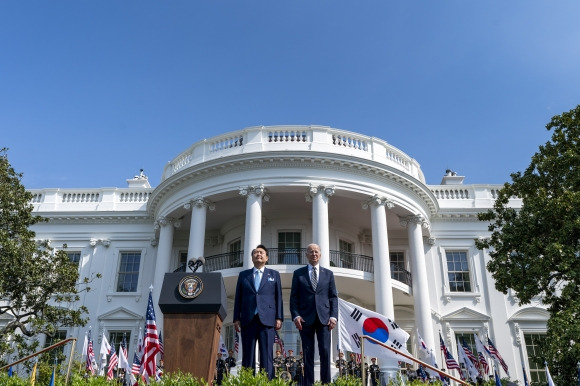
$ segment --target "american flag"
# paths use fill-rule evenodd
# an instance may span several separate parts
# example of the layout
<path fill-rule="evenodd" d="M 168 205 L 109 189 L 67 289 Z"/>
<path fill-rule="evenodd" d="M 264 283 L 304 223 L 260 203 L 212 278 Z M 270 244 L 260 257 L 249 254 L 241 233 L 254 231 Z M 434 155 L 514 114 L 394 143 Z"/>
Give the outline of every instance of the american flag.
<path fill-rule="evenodd" d="M 117 367 L 119 362 L 117 354 L 115 348 L 115 344 L 114 341 L 112 345 L 111 343 L 109 362 L 109 365 L 107 373 L 107 379 L 110 380 L 114 378 L 114 371 Z"/>
<path fill-rule="evenodd" d="M 492 342 L 488 336 L 488 346 L 490 354 L 497 359 L 502 367 L 506 373 L 507 374 L 509 375 L 508 368 L 507 364 L 505 362 Z"/>
<path fill-rule="evenodd" d="M 160 330 L 159 332 L 159 339 L 160 355 L 160 359 L 163 360 L 164 358 L 164 348 L 162 336 L 162 332 Z"/>
<path fill-rule="evenodd" d="M 138 376 L 140 372 L 141 364 L 141 362 L 138 356 L 137 352 L 135 352 L 134 355 L 132 367 L 132 371 L 131 371 L 133 375 Z"/>
<path fill-rule="evenodd" d="M 449 370 L 454 369 L 456 369 L 461 373 L 459 364 L 456 361 L 448 350 L 443 340 L 441 334 L 440 337 L 440 342 L 441 350 L 443 351 L 445 358 L 446 365 Z"/>
<path fill-rule="evenodd" d="M 93 346 L 93 342 L 91 336 L 91 332 L 89 329 L 88 336 L 88 341 L 86 357 L 86 370 L 90 372 L 93 376 L 95 374 L 96 370 L 95 364 L 96 364 L 94 351 Z"/>
<path fill-rule="evenodd" d="M 479 337 L 475 334 L 474 335 L 474 339 L 476 344 L 476 348 L 478 352 L 479 362 L 484 374 L 485 375 L 489 374 L 489 366 L 485 356 L 485 354 L 490 355 L 489 350 L 484 346 Z"/>
<path fill-rule="evenodd" d="M 234 350 L 237 354 L 239 351 L 239 336 L 238 332 L 235 332 L 234 343 Z"/>
<path fill-rule="evenodd" d="M 156 355 L 161 352 L 158 332 L 156 324 L 155 312 L 152 297 L 152 293 L 150 290 L 146 316 L 146 326 L 144 338 L 142 363 L 143 375 L 148 379 L 156 376 Z"/>
<path fill-rule="evenodd" d="M 463 338 L 462 340 L 462 347 L 466 355 L 476 367 L 479 367 L 479 362 L 477 358 L 473 353 Z"/>
<path fill-rule="evenodd" d="M 280 337 L 277 331 L 275 331 L 274 343 L 279 345 L 281 351 L 284 357 L 286 357 L 286 351 L 284 347 L 284 343 L 282 339 Z M 236 351 L 237 353 L 237 350 Z"/>
<path fill-rule="evenodd" d="M 126 358 L 128 358 L 127 344 L 126 341 L 126 336 L 124 333 L 123 338 L 121 345 L 121 352 L 122 350 L 125 357 Z"/>

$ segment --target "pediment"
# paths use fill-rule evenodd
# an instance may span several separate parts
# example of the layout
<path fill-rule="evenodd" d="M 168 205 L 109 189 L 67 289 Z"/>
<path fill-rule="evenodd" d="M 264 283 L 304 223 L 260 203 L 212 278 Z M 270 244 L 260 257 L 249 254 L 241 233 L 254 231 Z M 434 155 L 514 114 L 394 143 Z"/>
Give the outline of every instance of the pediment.
<path fill-rule="evenodd" d="M 512 315 L 508 320 L 513 322 L 534 321 L 543 321 L 547 322 L 550 316 L 548 311 L 542 308 L 538 307 L 530 307 L 523 309 L 519 310 Z"/>
<path fill-rule="evenodd" d="M 441 319 L 445 321 L 468 321 L 466 320 L 473 321 L 475 320 L 480 321 L 487 321 L 491 318 L 489 316 L 474 310 L 467 307 L 459 309 L 448 314 L 441 317 Z"/>
<path fill-rule="evenodd" d="M 124 307 L 119 307 L 106 313 L 102 314 L 97 318 L 100 320 L 139 320 L 143 319 L 143 316 L 135 313 L 131 311 Z"/>

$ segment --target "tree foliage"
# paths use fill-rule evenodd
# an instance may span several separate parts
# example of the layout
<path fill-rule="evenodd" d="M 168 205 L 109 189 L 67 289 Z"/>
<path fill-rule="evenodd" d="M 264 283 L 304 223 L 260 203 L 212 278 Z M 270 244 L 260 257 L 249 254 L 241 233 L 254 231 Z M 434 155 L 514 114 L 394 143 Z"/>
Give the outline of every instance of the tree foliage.
<path fill-rule="evenodd" d="M 86 320 L 82 315 L 88 311 L 85 306 L 76 306 L 80 292 L 89 289 L 86 285 L 91 281 L 86 278 L 79 284 L 78 265 L 70 261 L 64 247 L 56 250 L 51 247 L 49 241 L 35 240 L 36 234 L 29 227 L 47 220 L 33 214 L 32 195 L 21 183 L 21 174 L 15 172 L 8 160 L 6 148 L 0 150 L 0 273 L 0 320 L 0 352 L 9 354 L 15 351 L 18 358 L 37 348 L 41 333 L 52 337 L 62 327 L 85 326 Z"/>
<path fill-rule="evenodd" d="M 543 353 L 550 364 L 551 374 L 563 384 L 576 383 L 576 364 L 580 357 L 580 322 L 580 232 L 580 104 L 575 109 L 552 118 L 546 128 L 554 131 L 551 140 L 539 148 L 525 171 L 511 174 L 512 183 L 506 183 L 500 191 L 493 209 L 479 215 L 479 219 L 490 222 L 489 229 L 492 233 L 489 239 L 475 241 L 479 249 L 489 248 L 491 259 L 486 266 L 495 280 L 496 288 L 505 294 L 511 288 L 522 305 L 538 299 L 549 307 L 550 317 Z M 509 199 L 516 196 L 522 199 L 522 209 L 509 208 Z"/>

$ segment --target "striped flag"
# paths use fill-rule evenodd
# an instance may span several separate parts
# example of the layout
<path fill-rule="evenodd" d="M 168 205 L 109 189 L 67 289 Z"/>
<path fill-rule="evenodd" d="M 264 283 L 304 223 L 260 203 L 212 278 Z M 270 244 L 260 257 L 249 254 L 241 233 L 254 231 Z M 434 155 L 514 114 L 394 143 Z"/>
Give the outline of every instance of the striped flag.
<path fill-rule="evenodd" d="M 490 354 L 496 359 L 497 359 L 500 364 L 508 376 L 509 378 L 509 373 L 507 364 L 506 363 L 501 356 L 499 352 L 489 337 L 488 338 L 488 346 Z"/>
<path fill-rule="evenodd" d="M 118 367 L 119 361 L 115 348 L 115 346 L 114 341 L 110 348 L 109 355 L 110 355 L 109 360 L 109 365 L 107 373 L 107 379 L 111 381 L 114 377 L 114 370 Z"/>
<path fill-rule="evenodd" d="M 159 332 L 159 337 L 160 355 L 160 359 L 163 360 L 164 358 L 164 348 L 162 336 L 162 332 L 160 330 Z"/>
<path fill-rule="evenodd" d="M 462 339 L 461 345 L 465 354 L 473 364 L 477 367 L 479 366 L 479 362 L 477 358 L 473 353 L 463 338 Z"/>
<path fill-rule="evenodd" d="M 237 354 L 239 351 L 239 335 L 237 331 L 235 332 L 234 343 L 234 350 Z"/>
<path fill-rule="evenodd" d="M 96 369 L 96 364 L 94 351 L 93 346 L 93 342 L 91 336 L 91 332 L 89 329 L 87 341 L 88 342 L 87 346 L 86 361 L 86 371 L 92 373 L 90 374 L 95 375 Z"/>
<path fill-rule="evenodd" d="M 128 358 L 127 344 L 126 339 L 126 333 L 125 335 L 124 333 L 123 338 L 121 345 L 121 350 L 126 358 Z"/>
<path fill-rule="evenodd" d="M 152 296 L 152 291 L 150 291 L 146 315 L 146 326 L 143 347 L 143 356 L 141 362 L 141 366 L 143 370 L 143 374 L 148 382 L 150 378 L 154 378 L 156 374 L 156 356 L 160 351 L 159 335 L 157 330 L 155 313 Z"/>
<path fill-rule="evenodd" d="M 490 356 L 491 356 L 488 349 L 484 346 L 479 337 L 475 334 L 474 335 L 475 341 L 478 354 L 479 363 L 483 371 L 484 376 L 489 374 L 489 365 L 486 359 L 486 354 Z"/>
<path fill-rule="evenodd" d="M 459 371 L 461 373 L 459 364 L 456 361 L 448 350 L 445 344 L 441 335 L 440 333 L 440 346 L 445 358 L 446 365 L 449 370 L 455 369 Z"/>
<path fill-rule="evenodd" d="M 138 377 L 140 373 L 141 366 L 141 362 L 137 354 L 137 352 L 135 352 L 131 369 L 131 374 L 136 377 Z"/>

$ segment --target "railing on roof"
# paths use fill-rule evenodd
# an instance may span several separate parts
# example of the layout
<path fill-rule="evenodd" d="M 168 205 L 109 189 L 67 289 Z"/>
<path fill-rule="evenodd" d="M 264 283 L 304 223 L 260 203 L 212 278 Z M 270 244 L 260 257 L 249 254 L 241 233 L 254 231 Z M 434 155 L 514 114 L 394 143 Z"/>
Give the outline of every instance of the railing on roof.
<path fill-rule="evenodd" d="M 378 138 L 329 127 L 311 125 L 313 126 L 262 126 L 250 127 L 234 132 L 228 133 L 197 142 L 184 151 L 167 164 L 163 172 L 162 181 L 183 170 L 198 164 L 226 156 L 264 152 L 278 151 L 325 152 L 333 155 L 340 154 L 372 160 L 402 171 L 421 181 L 426 182 L 418 162 L 397 148 Z"/>
<path fill-rule="evenodd" d="M 368 256 L 332 250 L 330 252 L 330 266 L 351 269 L 365 272 L 374 273 L 373 258 Z M 306 256 L 306 248 L 288 249 L 276 249 L 272 248 L 268 250 L 269 252 L 268 265 L 305 265 L 309 262 Z M 206 257 L 203 267 L 205 272 L 212 272 L 232 268 L 242 267 L 244 252 L 239 250 L 238 252 L 225 253 Z M 412 282 L 412 277 L 410 272 L 391 262 L 391 278 L 411 286 Z M 183 264 L 173 272 L 186 272 L 186 264 Z"/>

